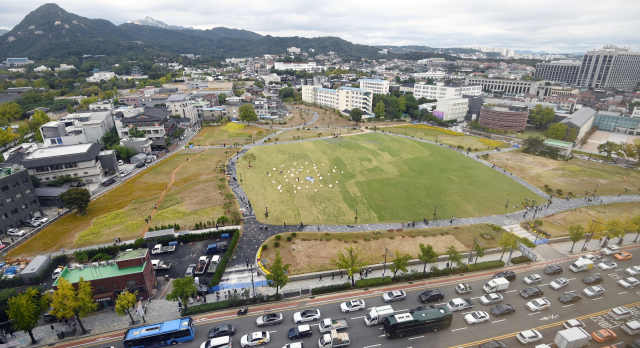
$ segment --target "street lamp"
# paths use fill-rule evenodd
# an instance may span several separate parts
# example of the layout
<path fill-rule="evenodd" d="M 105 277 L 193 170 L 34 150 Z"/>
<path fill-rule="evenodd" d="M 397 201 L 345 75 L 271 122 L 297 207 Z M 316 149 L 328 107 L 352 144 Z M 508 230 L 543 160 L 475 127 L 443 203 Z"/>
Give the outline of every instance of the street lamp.
<path fill-rule="evenodd" d="M 386 272 L 386 257 L 388 253 L 390 257 L 393 257 L 393 254 L 390 253 L 386 247 L 385 248 L 385 252 L 384 257 L 385 259 L 383 265 L 383 279 L 384 281 L 384 276 Z"/>
<path fill-rule="evenodd" d="M 433 218 L 434 224 L 437 220 L 437 217 L 436 219 L 437 213 L 437 205 L 436 205 L 434 210 L 434 214 L 433 214 L 434 216 L 434 220 Z"/>
<path fill-rule="evenodd" d="M 251 264 L 250 267 L 251 274 L 252 288 L 252 293 L 251 295 L 254 299 L 254 303 L 256 299 L 256 297 L 254 280 L 253 271 L 253 264 Z"/>
<path fill-rule="evenodd" d="M 358 216 L 358 209 L 356 209 L 355 222 L 355 224 L 357 224 Z"/>
<path fill-rule="evenodd" d="M 592 219 L 592 224 L 586 238 L 585 237 L 585 242 L 583 245 L 582 250 L 585 250 L 587 244 L 590 240 L 592 236 L 592 231 L 595 224 L 596 223 L 600 224 L 604 226 L 605 224 L 598 221 Z"/>

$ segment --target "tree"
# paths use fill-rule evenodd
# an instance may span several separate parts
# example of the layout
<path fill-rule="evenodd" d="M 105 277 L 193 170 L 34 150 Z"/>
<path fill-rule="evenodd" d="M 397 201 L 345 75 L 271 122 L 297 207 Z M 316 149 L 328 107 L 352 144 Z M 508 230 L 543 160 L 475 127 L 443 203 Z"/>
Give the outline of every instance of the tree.
<path fill-rule="evenodd" d="M 344 249 L 344 251 L 340 251 L 336 254 L 336 258 L 330 262 L 339 269 L 342 270 L 342 269 L 346 270 L 348 274 L 351 278 L 352 286 L 355 287 L 355 283 L 354 274 L 358 273 L 365 264 L 360 258 L 361 254 L 361 249 L 353 246 L 349 246 Z"/>
<path fill-rule="evenodd" d="M 21 106 L 15 102 L 6 102 L 1 104 L 0 105 L 0 118 L 8 121 L 21 117 L 23 113 L 23 110 Z"/>
<path fill-rule="evenodd" d="M 138 127 L 136 126 L 134 126 L 130 128 L 128 132 L 130 138 L 145 138 L 146 136 L 146 131 L 138 129 Z"/>
<path fill-rule="evenodd" d="M 75 317 L 84 335 L 86 331 L 80 319 L 90 315 L 94 315 L 98 305 L 93 298 L 93 291 L 89 282 L 85 282 L 82 276 L 77 284 L 77 291 L 74 287 L 67 279 L 60 277 L 58 280 L 58 288 L 53 294 L 51 304 L 51 314 L 60 319 L 66 319 Z"/>
<path fill-rule="evenodd" d="M 91 196 L 90 192 L 86 189 L 82 188 L 71 188 L 64 192 L 59 195 L 60 201 L 67 207 L 73 209 L 78 209 L 81 215 L 86 214 L 88 206 L 90 202 Z"/>
<path fill-rule="evenodd" d="M 5 127 L 5 129 L 0 128 L 0 146 L 10 143 L 19 137 L 19 135 L 13 132 L 13 128 L 9 127 Z"/>
<path fill-rule="evenodd" d="M 294 89 L 291 87 L 284 87 L 286 88 L 281 88 L 278 92 L 279 98 L 285 100 L 283 99 L 292 98 L 293 100 L 294 96 Z"/>
<path fill-rule="evenodd" d="M 241 96 L 245 93 L 245 89 L 234 89 L 233 92 L 236 97 L 240 97 Z"/>
<path fill-rule="evenodd" d="M 165 299 L 172 301 L 181 301 L 184 305 L 186 310 L 188 301 L 192 294 L 197 293 L 197 288 L 195 284 L 193 276 L 187 276 L 189 277 L 175 279 L 172 284 L 172 292 L 167 295 Z"/>
<path fill-rule="evenodd" d="M 560 140 L 564 139 L 567 134 L 567 127 L 565 124 L 559 123 L 555 123 L 548 127 L 548 128 L 544 133 L 544 135 L 548 138 L 553 139 Z"/>
<path fill-rule="evenodd" d="M 226 94 L 222 93 L 219 95 L 218 96 L 218 101 L 221 105 L 225 103 L 226 102 L 226 98 L 227 98 Z"/>
<path fill-rule="evenodd" d="M 618 144 L 615 143 L 610 141 L 607 141 L 607 142 L 600 144 L 597 148 L 600 154 L 601 153 L 605 153 L 608 159 L 611 160 L 611 156 L 616 150 Z"/>
<path fill-rule="evenodd" d="M 633 232 L 637 232 L 636 238 L 635 238 L 634 242 L 636 242 L 638 238 L 639 236 L 640 238 L 640 214 L 638 215 L 630 220 L 630 221 L 633 225 Z"/>
<path fill-rule="evenodd" d="M 30 175 L 30 179 L 34 188 L 36 188 L 40 187 L 40 182 L 38 178 L 34 175 Z"/>
<path fill-rule="evenodd" d="M 474 265 L 478 263 L 477 262 L 478 258 L 481 258 L 485 256 L 485 252 L 488 248 L 481 245 L 476 241 L 474 241 L 474 247 L 473 251 L 475 251 L 476 255 L 474 263 Z"/>
<path fill-rule="evenodd" d="M 125 161 L 127 161 L 132 157 L 136 155 L 136 153 L 133 149 L 120 145 L 116 145 L 112 146 L 112 148 L 117 154 L 117 155 Z"/>
<path fill-rule="evenodd" d="M 515 248 L 516 242 L 516 236 L 512 233 L 503 233 L 501 239 L 498 244 L 501 248 L 503 251 L 502 256 L 501 254 L 501 262 L 506 251 Z"/>
<path fill-rule="evenodd" d="M 256 156 L 253 152 L 248 152 L 250 153 L 245 153 L 242 158 L 246 161 L 248 162 L 248 166 L 251 167 L 251 163 L 252 161 L 256 161 L 257 157 Z"/>
<path fill-rule="evenodd" d="M 426 246 L 422 243 L 419 244 L 420 250 L 420 254 L 418 255 L 418 259 L 424 263 L 423 273 L 426 273 L 426 267 L 427 263 L 433 263 L 437 261 L 438 255 L 435 251 L 431 245 L 427 244 Z"/>
<path fill-rule="evenodd" d="M 39 127 L 51 121 L 49 117 L 44 111 L 40 110 L 36 110 L 30 121 L 30 125 L 31 131 L 35 132 L 36 140 L 39 142 L 43 142 L 43 138 Z"/>
<path fill-rule="evenodd" d="M 118 295 L 115 305 L 115 311 L 117 315 L 122 316 L 128 314 L 130 317 L 132 326 L 134 324 L 134 320 L 130 312 L 130 308 L 133 308 L 136 303 L 138 299 L 137 292 L 133 293 L 125 291 Z"/>
<path fill-rule="evenodd" d="M 26 291 L 8 299 L 7 313 L 12 322 L 14 328 L 27 332 L 29 335 L 33 344 L 37 343 L 33 335 L 32 330 L 38 326 L 39 316 L 42 311 L 48 308 L 49 302 L 47 298 L 41 295 L 39 289 L 30 286 Z"/>
<path fill-rule="evenodd" d="M 276 300 L 279 296 L 279 289 L 289 283 L 289 279 L 287 275 L 289 270 L 290 264 L 283 264 L 281 256 L 279 251 L 276 251 L 276 255 L 273 263 L 269 271 L 270 273 L 266 275 L 266 278 L 270 287 L 276 287 Z"/>
<path fill-rule="evenodd" d="M 612 239 L 610 238 L 618 237 L 620 238 L 619 243 L 621 243 L 623 239 L 625 234 L 625 229 L 624 231 L 622 220 L 621 222 L 618 218 L 615 218 L 608 220 L 605 225 L 606 234 L 607 240 Z"/>
<path fill-rule="evenodd" d="M 374 109 L 374 113 L 376 118 L 383 118 L 385 115 L 385 105 L 383 101 L 379 101 L 376 105 Z"/>
<path fill-rule="evenodd" d="M 223 226 L 230 221 L 229 220 L 226 216 L 223 215 L 218 218 L 216 222 L 217 224 Z"/>
<path fill-rule="evenodd" d="M 555 118 L 555 110 L 550 107 L 545 107 L 543 108 L 541 104 L 537 104 L 535 108 L 530 110 L 529 115 L 529 122 L 534 125 L 538 128 L 546 128 L 548 124 L 554 122 Z"/>
<path fill-rule="evenodd" d="M 460 267 L 464 265 L 462 259 L 462 255 L 453 245 L 449 247 L 448 247 L 446 251 L 446 255 L 447 254 L 449 258 L 449 263 L 450 265 L 449 268 L 451 274 L 452 268 L 452 267 L 454 263 Z"/>
<path fill-rule="evenodd" d="M 626 159 L 626 163 L 628 163 L 629 159 L 633 159 L 637 157 L 638 155 L 637 150 L 635 145 L 630 143 L 622 143 L 622 150 Z"/>
<path fill-rule="evenodd" d="M 393 273 L 393 279 L 391 280 L 395 280 L 396 275 L 398 271 L 407 272 L 407 267 L 409 264 L 410 259 L 411 261 L 411 255 L 407 254 L 401 254 L 397 249 L 396 251 L 395 258 L 393 259 L 391 264 L 389 268 Z"/>
<path fill-rule="evenodd" d="M 535 153 L 545 149 L 545 147 L 543 138 L 535 136 L 529 136 L 528 138 L 523 141 L 523 146 L 531 151 Z"/>
<path fill-rule="evenodd" d="M 568 128 L 567 134 L 564 140 L 572 143 L 576 140 L 578 134 L 578 130 L 575 128 Z"/>
<path fill-rule="evenodd" d="M 352 120 L 356 123 L 356 126 L 362 119 L 362 117 L 363 113 L 361 109 L 357 108 L 353 108 L 350 112 L 350 116 Z"/>
<path fill-rule="evenodd" d="M 248 123 L 252 121 L 257 121 L 257 114 L 256 114 L 254 106 L 250 104 L 246 104 L 239 107 L 239 117 L 242 121 L 246 121 Z"/>
<path fill-rule="evenodd" d="M 570 225 L 569 228 L 570 236 L 569 236 L 571 241 L 573 242 L 572 247 L 570 253 L 574 252 L 573 251 L 574 245 L 584 237 L 585 233 L 585 231 L 582 225 Z"/>
<path fill-rule="evenodd" d="M 101 139 L 102 143 L 108 148 L 110 149 L 115 145 L 119 144 L 120 140 L 120 136 L 119 138 L 115 125 L 112 129 L 104 134 Z"/>

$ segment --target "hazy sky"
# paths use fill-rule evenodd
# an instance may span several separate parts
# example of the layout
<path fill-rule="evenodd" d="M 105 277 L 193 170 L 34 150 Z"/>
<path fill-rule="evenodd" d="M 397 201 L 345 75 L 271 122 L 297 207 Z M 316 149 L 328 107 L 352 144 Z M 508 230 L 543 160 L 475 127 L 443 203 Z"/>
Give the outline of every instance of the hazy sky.
<path fill-rule="evenodd" d="M 394 1 L 351 0 L 297 1 L 286 0 L 270 1 L 177 1 L 173 0 L 139 1 L 108 0 L 104 1 L 62 0 L 56 3 L 66 10 L 84 17 L 106 19 L 118 25 L 133 19 L 141 19 L 148 16 L 169 24 L 204 29 L 220 26 L 250 30 L 264 35 L 313 37 L 322 36 L 336 36 L 360 44 L 423 45 L 435 47 L 456 47 L 479 45 L 514 49 L 553 52 L 580 52 L 610 44 L 640 50 L 640 0 L 618 0 L 602 1 L 568 0 L 506 1 L 500 0 L 416 1 L 412 0 Z M 0 1 L 0 28 L 10 29 L 17 24 L 29 13 L 46 2 L 30 0 Z"/>

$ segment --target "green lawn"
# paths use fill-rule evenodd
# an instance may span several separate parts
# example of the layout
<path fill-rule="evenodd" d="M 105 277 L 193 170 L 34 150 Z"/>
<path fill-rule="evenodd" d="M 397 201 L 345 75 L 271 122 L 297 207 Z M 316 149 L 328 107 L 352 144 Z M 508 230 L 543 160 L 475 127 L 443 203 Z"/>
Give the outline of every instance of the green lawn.
<path fill-rule="evenodd" d="M 539 137 L 546 138 L 544 135 L 544 131 L 536 129 L 535 127 L 527 126 L 524 131 L 517 134 L 516 137 L 524 139 L 526 139 L 531 136 L 535 136 Z"/>
<path fill-rule="evenodd" d="M 456 133 L 459 135 L 451 135 L 435 129 L 431 129 L 417 128 L 424 125 L 409 125 L 407 126 L 401 126 L 390 128 L 382 128 L 385 130 L 390 130 L 395 133 L 422 139 L 450 145 L 455 147 L 460 146 L 464 147 L 465 151 L 469 148 L 471 148 L 471 152 L 481 152 L 490 150 L 495 148 L 496 146 L 502 148 L 508 148 L 509 144 L 502 142 Z"/>
<path fill-rule="evenodd" d="M 257 157 L 250 168 L 242 161 L 238 167 L 239 177 L 243 179 L 243 187 L 252 203 L 259 220 L 264 221 L 264 210 L 268 206 L 270 223 L 279 223 L 297 224 L 301 221 L 307 224 L 323 223 L 334 224 L 355 223 L 356 208 L 358 212 L 358 223 L 418 221 L 425 217 L 432 219 L 435 206 L 439 218 L 482 216 L 504 213 L 504 206 L 508 198 L 512 202 L 521 202 L 526 198 L 541 200 L 529 190 L 491 169 L 444 147 L 377 133 L 360 134 L 336 139 L 325 139 L 300 143 L 258 147 L 251 150 Z M 316 180 L 312 183 L 305 180 L 305 176 L 312 176 Z"/>

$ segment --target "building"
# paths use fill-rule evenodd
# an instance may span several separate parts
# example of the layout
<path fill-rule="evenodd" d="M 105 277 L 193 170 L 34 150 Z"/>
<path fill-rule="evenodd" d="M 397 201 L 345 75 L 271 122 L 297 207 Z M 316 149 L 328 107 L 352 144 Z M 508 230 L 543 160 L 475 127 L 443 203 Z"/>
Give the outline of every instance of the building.
<path fill-rule="evenodd" d="M 45 146 L 53 146 L 70 145 L 90 143 L 99 143 L 103 135 L 114 127 L 114 121 L 110 111 L 96 111 L 92 112 L 85 112 L 69 114 L 57 121 L 51 121 L 41 126 L 40 129 Z"/>
<path fill-rule="evenodd" d="M 360 83 L 360 88 L 373 91 L 374 94 L 389 94 L 389 81 L 381 79 L 362 79 L 358 82 Z"/>
<path fill-rule="evenodd" d="M 537 95 L 538 93 L 538 88 L 545 85 L 543 81 L 528 81 L 504 79 L 483 78 L 470 76 L 465 79 L 465 84 L 469 85 L 474 84 L 480 85 L 482 90 L 501 91 L 508 93 L 522 94 L 527 93 Z"/>
<path fill-rule="evenodd" d="M 291 63 L 279 62 L 275 62 L 273 67 L 277 70 L 291 70 L 298 71 L 303 70 L 310 73 L 323 71 L 326 70 L 326 66 L 320 66 L 316 65 L 316 62 L 301 62 Z"/>
<path fill-rule="evenodd" d="M 28 220 L 36 216 L 42 216 L 42 209 L 37 197 L 27 169 L 19 165 L 5 162 L 0 165 L 0 222 L 0 233 L 5 235 L 9 228 L 16 228 L 22 225 L 23 221 Z"/>
<path fill-rule="evenodd" d="M 493 130 L 499 130 L 511 132 L 519 132 L 524 131 L 529 114 L 526 106 L 512 106 L 508 107 L 482 107 L 478 121 L 480 125 L 487 127 Z"/>
<path fill-rule="evenodd" d="M 34 257 L 31 261 L 18 275 L 19 278 L 22 279 L 25 284 L 31 284 L 35 283 L 38 276 L 47 268 L 51 261 L 51 257 L 48 255 L 39 255 Z"/>
<path fill-rule="evenodd" d="M 580 69 L 581 62 L 577 60 L 560 60 L 556 61 L 539 63 L 536 66 L 534 77 L 543 79 L 548 81 L 565 83 L 570 84 L 575 84 L 577 79 L 578 73 Z"/>
<path fill-rule="evenodd" d="M 98 71 L 93 73 L 93 76 L 85 78 L 87 82 L 90 82 L 97 83 L 103 80 L 106 81 L 110 80 L 112 78 L 116 77 L 116 73 L 109 71 Z"/>
<path fill-rule="evenodd" d="M 295 47 L 291 47 L 287 49 L 287 52 L 290 54 L 300 54 L 301 50 L 300 48 Z"/>
<path fill-rule="evenodd" d="M 444 99 L 438 100 L 435 110 L 432 111 L 433 115 L 445 121 L 452 120 L 463 121 L 467 114 L 468 108 L 468 104 L 469 100 L 466 98 L 456 98 L 452 99 Z"/>
<path fill-rule="evenodd" d="M 631 52 L 630 48 L 619 48 L 613 45 L 608 45 L 599 50 L 587 51 L 583 57 L 577 79 L 575 84 L 579 87 L 588 87 L 593 89 L 608 88 L 615 88 L 621 90 L 634 90 L 640 82 L 640 53 L 636 52 Z"/>
<path fill-rule="evenodd" d="M 640 107 L 635 107 L 631 116 L 632 117 L 640 117 Z"/>
<path fill-rule="evenodd" d="M 597 126 L 599 131 L 600 130 L 611 132 L 619 132 L 636 135 L 640 133 L 640 118 L 636 117 L 629 117 L 621 116 L 619 112 L 598 111 L 593 122 L 593 126 Z"/>
<path fill-rule="evenodd" d="M 117 119 L 115 123 L 118 134 L 122 139 L 130 137 L 129 130 L 135 126 L 140 130 L 144 131 L 147 138 L 152 140 L 154 144 L 164 146 L 166 145 L 164 139 L 175 125 L 169 119 L 170 111 L 163 108 L 145 108 L 143 109 L 137 109 L 125 110 L 124 117 Z"/>
<path fill-rule="evenodd" d="M 413 93 L 415 84 L 413 83 L 404 83 L 406 84 L 402 84 L 399 88 L 399 91 L 402 93 Z"/>
<path fill-rule="evenodd" d="M 558 98 L 550 97 L 552 98 L 545 98 L 544 101 L 551 104 L 555 104 L 555 108 L 556 110 L 571 113 L 574 111 L 576 105 L 576 101 L 574 99 Z"/>
<path fill-rule="evenodd" d="M 198 114 L 196 109 L 191 101 L 188 100 L 189 96 L 185 94 L 174 94 L 167 99 L 168 107 L 172 115 L 178 115 L 183 118 L 187 118 L 194 122 L 198 121 Z"/>
<path fill-rule="evenodd" d="M 75 67 L 74 65 L 60 64 L 61 65 L 57 68 L 54 68 L 54 71 L 61 71 L 75 69 Z"/>
<path fill-rule="evenodd" d="M 464 95 L 481 95 L 482 91 L 482 87 L 479 85 L 472 85 L 460 86 L 446 85 L 442 82 L 438 82 L 434 84 L 427 84 L 423 82 L 419 82 L 414 85 L 414 97 L 417 99 L 424 97 L 428 99 L 437 99 L 435 100 L 460 98 Z"/>
<path fill-rule="evenodd" d="M 425 78 L 440 79 L 445 78 L 446 75 L 444 71 L 429 69 L 430 70 L 426 72 L 422 72 L 414 73 L 412 74 L 414 78 L 418 79 L 419 78 Z"/>
<path fill-rule="evenodd" d="M 8 58 L 6 59 L 8 60 L 1 62 L 7 66 L 20 66 L 34 63 L 34 61 L 30 60 L 29 59 L 25 57 L 26 58 Z"/>
<path fill-rule="evenodd" d="M 142 69 L 137 66 L 135 66 L 131 68 L 130 75 L 132 77 L 142 77 L 143 75 Z"/>
<path fill-rule="evenodd" d="M 340 110 L 341 111 L 349 111 L 354 108 L 359 108 L 366 114 L 372 114 L 372 105 L 373 93 L 372 91 L 359 88 L 347 87 L 341 87 L 335 90 L 314 86 L 304 85 L 306 86 L 302 86 L 302 97 L 304 101 Z"/>
<path fill-rule="evenodd" d="M 477 120 L 484 103 L 482 96 L 477 96 L 463 95 L 463 98 L 466 98 L 468 101 L 468 109 L 467 114 L 465 120 L 469 122 Z"/>
<path fill-rule="evenodd" d="M 572 114 L 568 116 L 562 120 L 560 122 L 566 125 L 570 128 L 573 128 L 577 130 L 577 134 L 575 142 L 579 143 L 580 141 L 592 127 L 595 119 L 596 111 L 588 107 L 583 107 Z"/>
<path fill-rule="evenodd" d="M 155 273 L 151 263 L 149 250 L 145 249 L 134 249 L 136 250 L 121 251 L 114 260 L 97 262 L 83 265 L 73 264 L 64 268 L 58 279 L 51 285 L 56 291 L 61 277 L 65 279 L 75 286 L 82 277 L 84 281 L 90 282 L 93 289 L 93 299 L 105 306 L 115 305 L 115 300 L 119 294 L 125 291 L 132 292 L 138 292 L 138 296 L 146 300 L 156 294 Z"/>

